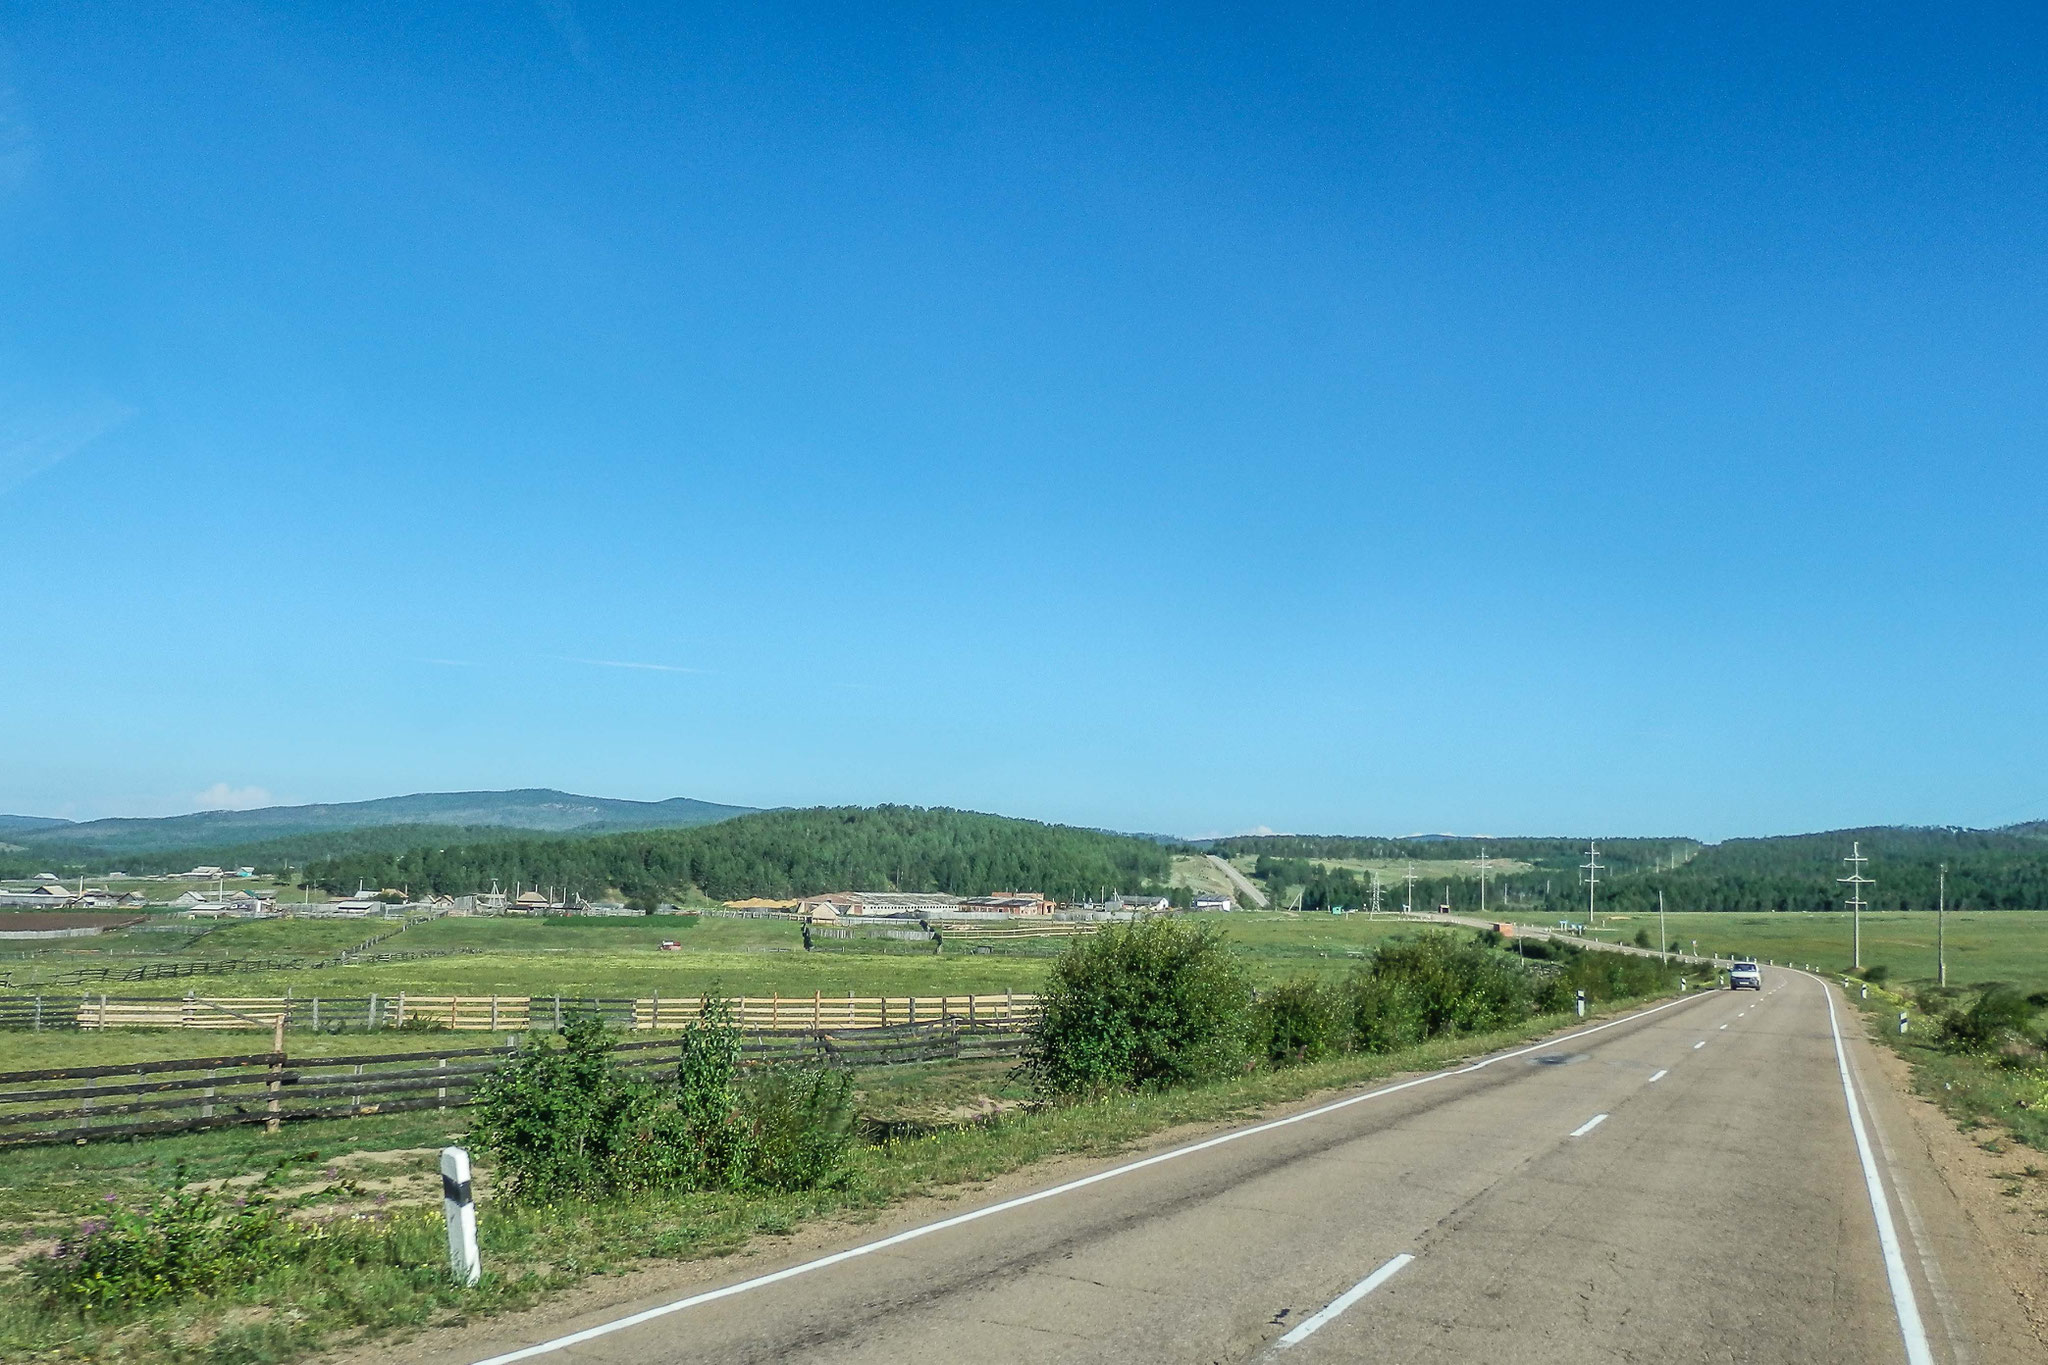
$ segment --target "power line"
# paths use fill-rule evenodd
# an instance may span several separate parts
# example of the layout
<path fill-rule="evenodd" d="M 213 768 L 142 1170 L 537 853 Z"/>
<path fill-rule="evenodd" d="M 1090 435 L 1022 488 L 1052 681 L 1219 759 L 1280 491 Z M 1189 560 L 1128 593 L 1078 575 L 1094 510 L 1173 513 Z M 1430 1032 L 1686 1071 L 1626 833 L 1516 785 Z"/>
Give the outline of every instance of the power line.
<path fill-rule="evenodd" d="M 1862 876 L 1862 865 L 1870 860 L 1860 853 L 1860 841 L 1852 841 L 1852 853 L 1842 860 L 1853 868 L 1850 876 L 1837 879 L 1839 883 L 1848 885 L 1852 888 L 1846 904 L 1852 909 L 1852 947 L 1853 967 L 1859 971 L 1862 967 L 1860 943 L 1860 912 L 1868 904 L 1861 895 L 1863 886 L 1876 884 L 1873 879 Z"/>
<path fill-rule="evenodd" d="M 1589 839 L 1588 857 L 1590 861 L 1580 866 L 1588 892 L 1588 918 L 1587 927 L 1589 934 L 1594 924 L 1595 916 L 1595 893 L 1599 880 L 1598 874 L 1604 867 L 1597 859 L 1597 842 Z"/>

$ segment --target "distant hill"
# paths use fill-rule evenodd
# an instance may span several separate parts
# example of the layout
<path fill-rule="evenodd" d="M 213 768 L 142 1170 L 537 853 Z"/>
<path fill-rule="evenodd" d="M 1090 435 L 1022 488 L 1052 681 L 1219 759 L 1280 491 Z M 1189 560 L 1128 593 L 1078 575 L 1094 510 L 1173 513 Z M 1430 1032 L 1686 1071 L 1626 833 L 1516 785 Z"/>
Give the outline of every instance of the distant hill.
<path fill-rule="evenodd" d="M 1065 899 L 1165 887 L 1170 871 L 1169 851 L 1150 840 L 958 810 L 883 806 L 870 808 L 820 808 L 761 812 L 694 829 L 591 835 L 503 838 L 399 852 L 363 851 L 315 861 L 308 870 L 312 882 L 332 890 L 353 890 L 358 883 L 461 894 L 489 886 L 541 885 L 594 898 L 613 891 L 646 902 L 698 892 L 722 900 L 751 896 L 787 897 L 841 890 L 940 892 L 967 895 L 1033 889 Z"/>
<path fill-rule="evenodd" d="M 546 788 L 495 792 L 425 793 L 355 802 L 212 811 L 152 819 L 107 819 L 77 823 L 6 816 L 14 824 L 0 824 L 8 841 L 32 852 L 43 847 L 90 848 L 109 853 L 242 845 L 306 835 L 406 825 L 503 829 L 550 833 L 619 831 L 693 827 L 751 813 L 753 809 L 680 797 L 654 802 L 583 796 Z"/>
<path fill-rule="evenodd" d="M 69 826 L 73 822 L 57 818 L 0 814 L 0 835 L 17 834 L 30 831 Z"/>

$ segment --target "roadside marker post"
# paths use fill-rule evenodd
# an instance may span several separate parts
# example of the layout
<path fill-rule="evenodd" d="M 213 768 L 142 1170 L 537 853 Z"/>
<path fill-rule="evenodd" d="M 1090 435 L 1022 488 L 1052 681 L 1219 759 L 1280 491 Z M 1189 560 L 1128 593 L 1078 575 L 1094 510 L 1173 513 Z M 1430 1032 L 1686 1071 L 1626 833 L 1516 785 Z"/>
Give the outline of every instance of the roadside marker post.
<path fill-rule="evenodd" d="M 462 1287 L 474 1287 L 479 1283 L 481 1268 L 478 1248 L 470 1162 L 467 1151 L 459 1146 L 442 1149 L 440 1164 L 451 1269 L 455 1281 Z"/>
<path fill-rule="evenodd" d="M 1586 994 L 1584 990 L 1579 990 L 1576 994 L 1576 1006 L 1577 1016 L 1581 1018 L 1585 1017 L 1586 1011 Z"/>
<path fill-rule="evenodd" d="M 1906 1011 L 1900 1011 L 1898 1017 L 1898 1031 L 1900 1035 L 1905 1035 L 1908 1030 L 1908 1016 Z"/>

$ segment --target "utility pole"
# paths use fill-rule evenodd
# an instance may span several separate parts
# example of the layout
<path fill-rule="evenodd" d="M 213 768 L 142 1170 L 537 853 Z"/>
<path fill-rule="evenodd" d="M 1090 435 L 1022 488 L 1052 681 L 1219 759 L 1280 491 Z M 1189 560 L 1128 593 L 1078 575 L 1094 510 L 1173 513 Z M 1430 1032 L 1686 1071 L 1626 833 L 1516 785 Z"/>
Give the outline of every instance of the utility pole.
<path fill-rule="evenodd" d="M 1938 986 L 1946 987 L 1945 943 L 1943 934 L 1945 915 L 1945 862 L 1939 866 L 1938 883 L 1937 938 L 1937 964 Z"/>
<path fill-rule="evenodd" d="M 1415 881 L 1415 875 L 1411 859 L 1406 864 L 1406 898 L 1404 902 L 1404 914 L 1413 914 L 1413 893 Z"/>
<path fill-rule="evenodd" d="M 1372 869 L 1369 873 L 1370 879 L 1370 907 L 1369 918 L 1375 918 L 1381 909 L 1382 897 L 1382 886 L 1379 872 Z"/>
<path fill-rule="evenodd" d="M 1595 915 L 1595 891 L 1599 880 L 1598 872 L 1604 868 L 1597 860 L 1597 842 L 1589 839 L 1588 862 L 1580 867 L 1585 876 L 1588 893 L 1588 917 L 1587 928 L 1589 935 L 1594 927 Z"/>
<path fill-rule="evenodd" d="M 1666 928 L 1664 891 L 1660 886 L 1659 891 L 1660 944 L 1660 954 L 1668 959 L 1668 933 Z"/>
<path fill-rule="evenodd" d="M 1486 890 L 1487 876 L 1490 865 L 1490 860 L 1482 843 L 1478 861 L 1479 879 L 1479 910 L 1480 918 L 1486 918 Z"/>
<path fill-rule="evenodd" d="M 1860 913 L 1867 903 L 1862 897 L 1862 887 L 1875 884 L 1873 879 L 1865 878 L 1861 872 L 1861 866 L 1869 860 L 1860 853 L 1860 841 L 1852 841 L 1852 854 L 1842 859 L 1852 867 L 1851 876 L 1837 879 L 1839 883 L 1849 885 L 1852 889 L 1847 903 L 1852 911 L 1852 967 L 1858 970 L 1862 968 L 1860 941 Z"/>

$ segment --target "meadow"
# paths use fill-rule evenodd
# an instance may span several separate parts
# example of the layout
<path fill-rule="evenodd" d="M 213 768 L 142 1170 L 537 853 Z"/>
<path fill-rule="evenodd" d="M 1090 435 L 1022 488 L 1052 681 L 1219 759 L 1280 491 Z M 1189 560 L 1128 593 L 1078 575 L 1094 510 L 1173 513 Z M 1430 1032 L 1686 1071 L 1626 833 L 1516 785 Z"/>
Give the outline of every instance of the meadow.
<path fill-rule="evenodd" d="M 391 962 L 311 967 L 88 987 L 118 995 L 172 997 L 190 990 L 209 996 L 327 996 L 488 994 L 679 998 L 713 991 L 727 995 L 923 995 L 1036 990 L 1060 941 L 948 944 L 943 951 L 884 939 L 817 940 L 818 951 L 804 952 L 800 927 L 791 921 L 665 915 L 649 917 L 568 919 L 450 918 L 419 924 L 377 946 L 377 951 L 449 954 Z M 112 935 L 6 962 L 17 995 L 81 966 L 103 963 L 119 967 L 150 960 L 317 959 L 330 957 L 384 930 L 361 922 L 288 919 L 227 924 L 194 940 L 155 931 Z M 1236 912 L 1197 917 L 1220 925 L 1262 978 L 1340 972 L 1388 934 L 1415 933 L 1417 926 L 1359 916 L 1308 916 L 1278 912 Z M 680 950 L 661 950 L 664 938 L 681 944 Z M 80 990 L 51 985 L 51 993 Z"/>
<path fill-rule="evenodd" d="M 1695 940 L 1701 953 L 1748 955 L 1782 962 L 1805 963 L 1830 972 L 1846 971 L 1852 964 L 1850 914 L 1839 912 L 1731 913 L 1683 912 L 1665 916 L 1673 949 L 1690 950 Z M 2013 983 L 2028 991 L 2048 989 L 2048 911 L 1983 911 L 1947 913 L 1944 931 L 1949 984 L 1968 987 L 1993 982 Z M 1936 916 L 1930 911 L 1865 912 L 1862 917 L 1863 961 L 1866 967 L 1884 966 L 1893 982 L 1933 982 L 1936 976 Z M 1657 915 L 1599 915 L 1594 937 L 1606 941 L 1633 941 L 1638 930 L 1646 930 L 1654 947 L 1660 934 Z M 1507 916 L 1522 922 L 1543 922 L 1528 914 Z"/>

